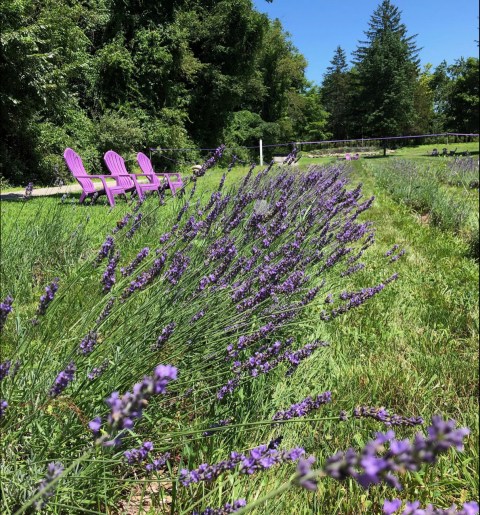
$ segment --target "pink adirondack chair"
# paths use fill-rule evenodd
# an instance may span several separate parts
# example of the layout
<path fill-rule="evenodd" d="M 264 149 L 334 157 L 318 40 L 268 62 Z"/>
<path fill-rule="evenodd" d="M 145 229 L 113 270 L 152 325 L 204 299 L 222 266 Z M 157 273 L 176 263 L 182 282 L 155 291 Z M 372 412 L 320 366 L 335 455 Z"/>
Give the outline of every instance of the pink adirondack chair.
<path fill-rule="evenodd" d="M 106 176 L 102 175 L 88 175 L 85 169 L 81 158 L 73 149 L 67 148 L 64 152 L 64 158 L 69 169 L 77 181 L 81 186 L 83 190 L 79 202 L 83 204 L 85 198 L 100 195 L 106 194 L 108 200 L 111 207 L 115 206 L 114 195 L 125 195 L 125 188 L 119 185 L 109 186 L 106 182 Z M 101 189 L 97 189 L 91 179 L 100 179 L 104 188 Z"/>
<path fill-rule="evenodd" d="M 124 159 L 114 151 L 110 150 L 105 154 L 104 159 L 107 166 L 113 176 L 118 177 L 119 181 L 125 186 L 130 185 L 130 187 L 135 188 L 140 198 L 144 199 L 144 192 L 149 191 L 156 191 L 160 195 L 162 187 L 161 183 L 156 176 L 153 178 L 152 173 L 134 174 L 129 174 L 126 168 Z M 146 183 L 137 181 L 137 177 L 146 177 L 150 181 Z"/>
<path fill-rule="evenodd" d="M 354 160 L 358 160 L 359 158 L 359 154 L 357 153 L 353 155 L 352 158 Z"/>
<path fill-rule="evenodd" d="M 123 187 L 127 191 L 131 191 L 135 190 L 141 199 L 143 197 L 142 193 L 134 176 L 127 171 L 124 160 L 120 155 L 109 149 L 104 156 L 104 160 L 108 169 L 113 177 L 115 177 L 119 185 Z"/>
<path fill-rule="evenodd" d="M 345 158 L 347 161 L 351 160 L 351 156 L 348 152 L 345 156 Z"/>
<path fill-rule="evenodd" d="M 167 181 L 169 187 L 173 195 L 175 195 L 177 189 L 179 189 L 183 186 L 183 182 L 180 174 L 175 172 L 163 173 L 156 174 L 151 163 L 151 161 L 146 155 L 141 152 L 137 153 L 137 160 L 141 169 L 145 175 L 149 175 L 156 178 L 158 180 L 158 175 L 165 177 Z"/>

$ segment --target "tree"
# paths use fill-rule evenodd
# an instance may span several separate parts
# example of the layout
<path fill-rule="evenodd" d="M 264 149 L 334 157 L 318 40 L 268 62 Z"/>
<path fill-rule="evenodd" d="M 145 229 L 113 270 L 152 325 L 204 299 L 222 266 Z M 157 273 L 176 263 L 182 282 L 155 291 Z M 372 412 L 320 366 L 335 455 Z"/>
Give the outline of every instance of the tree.
<path fill-rule="evenodd" d="M 330 65 L 327 69 L 322 85 L 322 95 L 324 107 L 329 114 L 327 128 L 333 135 L 337 139 L 348 139 L 350 130 L 349 123 L 349 112 L 351 97 L 351 76 L 348 69 L 347 61 L 345 52 L 339 45 L 336 49 Z"/>
<path fill-rule="evenodd" d="M 414 40 L 415 36 L 407 36 L 407 29 L 401 21 L 401 12 L 388 0 L 384 0 L 373 13 L 369 25 L 369 29 L 365 33 L 368 39 L 360 44 L 354 54 L 358 81 L 358 95 L 355 101 L 361 110 L 361 122 L 364 134 L 370 136 L 395 136 L 414 131 L 416 117 L 414 99 L 414 94 L 418 72 L 418 51 Z"/>
<path fill-rule="evenodd" d="M 470 58 L 457 60 L 455 64 L 450 67 L 450 71 L 452 78 L 452 82 L 447 111 L 449 125 L 453 131 L 458 132 L 478 133 L 479 129 L 479 59 L 471 56 Z"/>

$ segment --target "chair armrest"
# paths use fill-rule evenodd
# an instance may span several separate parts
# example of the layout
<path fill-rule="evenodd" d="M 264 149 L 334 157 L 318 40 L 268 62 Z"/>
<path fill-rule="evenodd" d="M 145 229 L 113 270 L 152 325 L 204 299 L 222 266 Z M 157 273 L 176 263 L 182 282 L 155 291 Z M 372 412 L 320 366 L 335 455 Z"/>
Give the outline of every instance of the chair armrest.
<path fill-rule="evenodd" d="M 97 175 L 78 175 L 75 177 L 80 178 L 98 179 L 101 180 L 103 186 L 106 191 L 108 188 L 108 186 L 105 179 L 111 176 Z"/>
<path fill-rule="evenodd" d="M 114 176 L 98 175 L 92 175 L 86 174 L 88 175 L 76 175 L 73 177 L 78 178 L 87 178 L 89 179 L 96 178 L 94 179 L 110 178 Z"/>
<path fill-rule="evenodd" d="M 166 172 L 164 173 L 160 173 L 156 175 L 162 175 L 167 177 L 172 176 L 176 176 L 180 181 L 181 179 L 180 173 L 174 172 Z"/>

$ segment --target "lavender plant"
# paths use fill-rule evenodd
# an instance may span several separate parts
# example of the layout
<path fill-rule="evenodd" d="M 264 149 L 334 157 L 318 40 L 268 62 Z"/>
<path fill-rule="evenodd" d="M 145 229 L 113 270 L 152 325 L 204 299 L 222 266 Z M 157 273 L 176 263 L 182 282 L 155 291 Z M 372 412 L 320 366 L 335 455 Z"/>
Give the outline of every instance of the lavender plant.
<path fill-rule="evenodd" d="M 49 328 L 35 340 L 25 333 L 9 360 L 21 355 L 26 361 L 13 381 L 6 371 L 3 394 L 9 407 L 3 410 L 4 449 L 12 449 L 21 438 L 21 424 L 37 427 L 53 437 L 49 448 L 45 450 L 40 432 L 34 429 L 26 454 L 36 462 L 47 463 L 54 451 L 66 469 L 56 478 L 58 506 L 75 506 L 72 485 L 95 477 L 115 503 L 127 488 L 135 488 L 132 470 L 143 483 L 158 481 L 161 497 L 174 498 L 173 512 L 200 510 L 219 514 L 248 508 L 243 501 L 227 505 L 225 501 L 241 497 L 231 491 L 266 475 L 284 477 L 298 461 L 297 483 L 308 488 L 315 483 L 308 475 L 313 461 L 306 457 L 305 442 L 291 438 L 284 450 L 278 448 L 283 434 L 294 424 L 316 427 L 321 419 L 329 423 L 339 418 L 329 414 L 330 392 L 314 397 L 311 390 L 291 399 L 295 404 L 273 401 L 276 384 L 291 385 L 297 377 L 307 377 L 309 368 L 335 358 L 335 353 L 321 335 L 326 323 L 334 323 L 394 285 L 396 264 L 382 257 L 371 270 L 368 253 L 375 240 L 373 226 L 361 220 L 373 201 L 362 197 L 362 187 L 351 188 L 345 168 L 313 168 L 305 173 L 293 172 L 287 167 L 268 167 L 255 175 L 253 167 L 240 185 L 231 188 L 222 174 L 212 195 L 201 196 L 199 187 L 187 204 L 175 199 L 164 207 L 170 209 L 164 223 L 154 225 L 157 203 L 152 210 L 148 200 L 142 204 L 142 228 L 133 239 L 118 231 L 95 254 L 109 259 L 104 284 L 117 297 L 101 296 L 97 271 L 82 265 L 75 280 L 66 284 L 57 310 L 51 313 Z M 100 495 L 94 487 L 83 501 L 86 508 L 96 509 Z M 9 489 L 8 497 L 24 508 L 30 501 Z M 59 374 L 48 365 L 54 356 L 56 363 L 71 363 Z M 398 417 L 381 412 L 376 420 L 394 423 Z M 328 318 L 321 316 L 325 297 L 332 300 L 329 308 Z M 12 461 L 19 471 L 26 470 L 27 458 Z M 126 273 L 115 277 L 117 263 Z M 168 362 L 171 366 L 157 366 L 151 375 L 152 365 Z M 398 462 L 379 452 L 390 465 Z M 333 475 L 337 458 L 328 463 Z M 365 270 L 356 262 L 363 255 Z M 374 479 L 385 479 L 380 469 Z M 68 451 L 63 443 L 68 432 Z M 227 491 L 228 499 L 216 494 Z"/>

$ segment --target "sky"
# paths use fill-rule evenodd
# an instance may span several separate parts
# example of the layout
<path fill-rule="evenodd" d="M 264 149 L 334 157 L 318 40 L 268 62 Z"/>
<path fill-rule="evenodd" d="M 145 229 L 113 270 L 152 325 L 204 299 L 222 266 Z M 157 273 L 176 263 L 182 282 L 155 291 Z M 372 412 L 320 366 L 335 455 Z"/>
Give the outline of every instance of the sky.
<path fill-rule="evenodd" d="M 336 49 L 339 44 L 345 51 L 349 61 L 359 41 L 364 39 L 364 32 L 367 28 L 372 13 L 382 0 L 273 0 L 272 4 L 264 0 L 252 0 L 258 11 L 268 14 L 271 19 L 279 18 L 285 30 L 290 33 L 292 42 L 307 60 L 306 78 L 319 85 Z M 418 47 L 423 47 L 419 54 L 422 66 L 430 62 L 435 67 L 444 60 L 451 64 L 460 57 L 478 56 L 479 50 L 476 42 L 479 38 L 479 9 L 477 0 L 393 0 L 393 4 L 402 11 L 402 22 L 406 25 L 409 35 L 418 34 L 416 41 Z"/>

